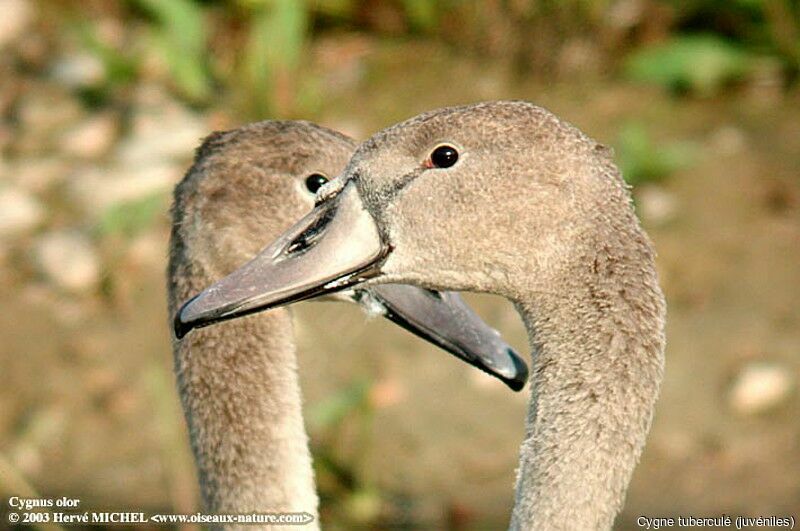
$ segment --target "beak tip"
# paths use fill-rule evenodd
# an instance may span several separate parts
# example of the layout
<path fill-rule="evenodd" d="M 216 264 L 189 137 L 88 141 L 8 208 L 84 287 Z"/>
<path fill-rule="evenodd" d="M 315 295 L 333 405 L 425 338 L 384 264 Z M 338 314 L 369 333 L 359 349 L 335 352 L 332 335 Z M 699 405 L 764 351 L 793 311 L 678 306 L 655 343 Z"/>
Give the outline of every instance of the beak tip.
<path fill-rule="evenodd" d="M 179 340 L 189 333 L 193 327 L 189 323 L 185 323 L 181 318 L 181 312 L 179 311 L 175 316 L 173 320 L 173 330 L 175 337 Z"/>
<path fill-rule="evenodd" d="M 504 378 L 503 380 L 513 391 L 518 392 L 522 390 L 528 381 L 529 373 L 528 366 L 516 352 L 510 348 L 507 348 L 507 353 L 513 363 L 515 371 L 513 376 L 509 378 Z"/>
<path fill-rule="evenodd" d="M 188 334 L 192 329 L 196 328 L 198 322 L 196 318 L 187 318 L 188 311 L 194 302 L 197 300 L 198 296 L 195 296 L 183 304 L 176 313 L 173 320 L 173 331 L 178 341 Z"/>

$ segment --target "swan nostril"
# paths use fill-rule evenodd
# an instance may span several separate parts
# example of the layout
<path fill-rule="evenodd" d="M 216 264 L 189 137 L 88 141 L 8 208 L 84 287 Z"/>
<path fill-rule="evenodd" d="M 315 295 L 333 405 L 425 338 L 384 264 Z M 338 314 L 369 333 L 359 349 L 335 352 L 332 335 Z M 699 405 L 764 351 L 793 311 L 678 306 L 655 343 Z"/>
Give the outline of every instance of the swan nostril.
<path fill-rule="evenodd" d="M 313 245 L 328 225 L 336 212 L 336 208 L 330 208 L 323 214 L 309 227 L 297 236 L 286 248 L 286 254 L 292 254 L 304 251 Z"/>
<path fill-rule="evenodd" d="M 435 290 L 427 289 L 423 288 L 424 292 L 428 295 L 438 300 L 443 300 L 443 298 L 441 292 Z"/>

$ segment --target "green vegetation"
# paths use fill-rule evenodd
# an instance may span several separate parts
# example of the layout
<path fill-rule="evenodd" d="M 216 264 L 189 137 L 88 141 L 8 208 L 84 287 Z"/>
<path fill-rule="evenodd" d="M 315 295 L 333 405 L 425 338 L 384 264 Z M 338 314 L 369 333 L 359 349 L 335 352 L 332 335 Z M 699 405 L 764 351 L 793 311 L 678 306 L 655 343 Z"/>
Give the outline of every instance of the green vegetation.
<path fill-rule="evenodd" d="M 371 483 L 364 469 L 364 458 L 370 445 L 370 433 L 375 406 L 371 397 L 376 385 L 367 380 L 357 379 L 348 386 L 310 407 L 307 416 L 308 424 L 314 434 L 313 440 L 317 441 L 313 448 L 315 471 L 321 497 L 321 513 L 328 513 L 332 520 L 349 526 L 362 525 L 377 522 L 384 504 L 381 493 Z"/>
<path fill-rule="evenodd" d="M 76 2 L 71 3 L 73 22 L 82 28 L 84 46 L 107 66 L 111 89 L 150 74 L 140 63 L 155 56 L 166 65 L 164 81 L 192 105 L 206 106 L 223 100 L 233 104 L 245 118 L 299 115 L 314 107 L 313 73 L 308 70 L 311 49 L 319 38 L 338 32 L 352 32 L 397 40 L 412 35 L 444 41 L 455 49 L 473 52 L 492 61 L 510 65 L 514 71 L 547 79 L 569 77 L 570 73 L 610 72 L 630 81 L 658 84 L 678 94 L 710 96 L 767 70 L 783 85 L 795 84 L 800 66 L 800 7 L 793 0 L 741 0 L 643 1 L 626 10 L 607 0 L 528 1 L 493 3 L 447 0 L 388 0 L 367 2 L 362 0 L 121 0 L 107 3 L 108 11 L 126 16 L 124 25 L 140 36 L 133 47 L 106 42 L 86 27 L 93 14 Z M 590 49 L 589 64 L 570 69 L 570 49 Z"/>
<path fill-rule="evenodd" d="M 200 5 L 190 0 L 171 0 L 166 2 L 158 0 L 132 0 L 133 4 L 145 11 L 152 18 L 151 39 L 155 48 L 168 64 L 172 79 L 178 89 L 189 101 L 196 102 L 205 100 L 211 95 L 211 82 L 206 62 L 208 50 L 208 30 L 205 20 L 205 14 Z"/>
<path fill-rule="evenodd" d="M 100 236 L 110 236 L 114 235 L 132 238 L 152 227 L 165 212 L 168 202 L 164 193 L 158 193 L 136 200 L 123 202 L 108 208 L 102 215 L 97 224 L 96 229 Z"/>
<path fill-rule="evenodd" d="M 312 428 L 319 430 L 333 429 L 338 426 L 349 417 L 361 413 L 368 413 L 371 407 L 369 401 L 370 382 L 363 380 L 358 380 L 346 388 L 330 396 L 324 400 L 312 406 L 307 413 L 307 421 Z"/>
<path fill-rule="evenodd" d="M 703 96 L 711 96 L 724 87 L 726 83 L 742 79 L 753 67 L 752 56 L 739 47 L 715 35 L 700 35 L 682 36 L 635 51 L 626 60 L 624 72 L 630 79 L 657 84 L 678 92 L 691 92 Z"/>
<path fill-rule="evenodd" d="M 138 399 L 156 431 L 136 433 L 160 443 L 160 458 L 173 485 L 163 503 L 186 513 L 196 510 L 191 461 L 173 391 L 162 293 L 145 289 L 148 275 L 157 275 L 157 289 L 163 289 L 163 266 L 153 273 L 145 263 L 150 244 L 167 237 L 169 196 L 164 192 L 93 210 L 71 201 L 69 179 L 82 179 L 84 164 L 112 175 L 143 163 L 152 146 L 126 151 L 126 142 L 168 129 L 160 119 L 176 111 L 176 136 L 189 136 L 186 145 L 164 150 L 165 165 L 183 170 L 204 128 L 225 129 L 259 119 L 288 117 L 315 120 L 363 135 L 423 109 L 486 98 L 522 97 L 544 104 L 602 141 L 615 145 L 615 157 L 629 185 L 658 184 L 638 191 L 643 214 L 660 191 L 682 223 L 649 222 L 688 244 L 677 256 L 678 241 L 665 244 L 666 288 L 674 294 L 675 308 L 711 309 L 725 281 L 703 282 L 703 274 L 719 270 L 715 255 L 694 252 L 707 238 L 726 253 L 759 254 L 758 259 L 736 261 L 738 280 L 763 260 L 761 246 L 734 246 L 726 234 L 745 234 L 761 208 L 769 215 L 767 226 L 752 225 L 754 235 L 780 229 L 773 258 L 791 248 L 790 216 L 797 201 L 794 166 L 780 159 L 798 160 L 789 110 L 800 82 L 800 4 L 795 0 L 381 0 L 38 0 L 36 38 L 8 52 L 10 97 L 0 102 L 11 128 L 0 128 L 0 149 L 8 159 L 9 186 L 17 186 L 18 172 L 32 176 L 31 195 L 48 207 L 46 218 L 35 230 L 73 226 L 90 231 L 105 268 L 97 297 L 73 297 L 83 305 L 80 315 L 60 299 L 46 302 L 71 343 L 53 355 L 55 372 L 67 374 L 64 386 L 102 397 L 84 405 L 92 419 L 134 423 Z M 414 496 L 390 487 L 379 461 L 383 419 L 381 382 L 355 378 L 309 407 L 307 416 L 324 524 L 333 529 L 402 526 L 424 528 Z M 695 230 L 699 203 L 687 200 L 687 193 L 701 193 L 702 180 L 717 200 L 708 206 L 714 217 L 739 209 L 748 213 L 746 223 L 731 215 L 724 234 Z M 0 481 L 25 494 L 25 474 L 50 489 L 45 470 L 8 468 L 15 452 L 0 453 Z M 94 143 L 113 142 L 89 156 L 63 149 L 97 115 L 113 125 L 94 133 Z M 114 366 L 126 383 L 118 387 L 102 373 L 93 381 L 73 378 L 91 364 Z M 684 171 L 699 161 L 704 149 L 721 160 L 716 173 Z M 0 259 L 24 265 L 25 239 Z M 720 359 L 734 367 L 742 354 L 722 343 Z M 11 339 L 26 348 L 38 325 L 31 324 Z M 64 127 L 48 125 L 62 107 L 74 115 Z M 39 451 L 27 438 L 35 422 L 21 424 L 15 437 Z M 708 260 L 689 269 L 690 282 L 679 281 L 687 258 Z M 503 464 L 478 463 L 475 474 L 489 476 Z M 458 523 L 460 499 L 453 499 L 453 528 L 483 528 Z M 160 329 L 160 350 L 140 340 Z M 37 297 L 38 290 L 20 290 L 22 302 Z M 44 358 L 51 334 L 38 334 Z M 153 354 L 161 365 L 140 361 L 141 354 Z M 29 275 L 23 266 L 5 282 Z M 129 375 L 130 367 L 144 368 L 140 378 Z M 126 495 L 150 483 L 140 479 Z M 133 460 L 129 470 L 150 471 Z M 683 182 L 667 182 L 679 170 Z M 384 348 L 383 336 L 370 340 Z M 116 436 L 122 425 L 106 428 Z M 184 118 L 191 134 L 181 133 Z M 68 63 L 69 76 L 57 71 Z M 784 323 L 782 313 L 769 322 Z M 46 153 L 41 166 L 33 159 Z M 170 133 L 157 135 L 156 145 Z"/>
<path fill-rule="evenodd" d="M 275 0 L 271 2 L 261 1 L 252 1 L 249 10 L 250 25 L 240 67 L 241 77 L 246 89 L 244 93 L 245 105 L 254 116 L 267 116 L 272 111 L 288 110 L 293 104 L 297 78 L 308 31 L 308 13 L 303 3 L 292 0 Z M 251 95 L 265 95 L 250 99 Z"/>
<path fill-rule="evenodd" d="M 696 146 L 688 142 L 674 142 L 659 144 L 652 139 L 647 129 L 641 122 L 631 122 L 623 125 L 618 135 L 616 150 L 616 158 L 625 179 L 630 185 L 634 185 L 661 180 L 674 172 L 690 165 L 694 159 L 697 151 Z"/>

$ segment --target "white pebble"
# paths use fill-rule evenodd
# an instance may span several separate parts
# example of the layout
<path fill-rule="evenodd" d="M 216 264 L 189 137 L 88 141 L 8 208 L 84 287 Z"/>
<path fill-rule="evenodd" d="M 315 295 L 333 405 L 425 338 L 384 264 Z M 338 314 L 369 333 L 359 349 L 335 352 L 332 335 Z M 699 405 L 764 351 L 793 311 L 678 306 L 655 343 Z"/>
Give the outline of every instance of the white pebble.
<path fill-rule="evenodd" d="M 14 236 L 28 232 L 40 224 L 44 216 L 44 210 L 34 197 L 20 189 L 10 187 L 0 188 L 0 237 L 7 237 Z"/>
<path fill-rule="evenodd" d="M 100 263 L 98 255 L 88 238 L 79 232 L 70 230 L 46 233 L 36 242 L 33 248 L 33 256 L 35 265 L 42 275 L 52 283 L 65 291 L 76 292 L 88 291 L 96 287 L 100 279 Z"/>
<path fill-rule="evenodd" d="M 90 87 L 98 84 L 102 82 L 106 75 L 104 66 L 98 56 L 85 53 L 80 53 L 64 57 L 57 61 L 54 66 L 51 73 L 54 80 L 67 87 L 72 88 L 77 88 Z"/>
<path fill-rule="evenodd" d="M 185 161 L 191 159 L 195 149 L 208 133 L 208 126 L 195 114 L 176 104 L 164 105 L 142 109 L 134 116 L 132 133 L 122 140 L 117 147 L 117 157 L 122 164 L 131 165 L 151 164 L 164 161 L 177 160 Z"/>
<path fill-rule="evenodd" d="M 655 225 L 662 225 L 670 222 L 677 216 L 679 208 L 678 202 L 674 194 L 657 185 L 644 185 L 635 189 L 635 194 L 641 215 L 648 224 Z"/>
<path fill-rule="evenodd" d="M 115 140 L 117 127 L 117 123 L 112 114 L 102 114 L 93 116 L 64 132 L 61 138 L 61 147 L 67 154 L 81 158 L 98 158 L 108 152 Z"/>
<path fill-rule="evenodd" d="M 0 27 L 0 48 L 11 43 L 23 34 L 29 25 L 33 18 L 33 3 L 28 0 L 0 0 Z"/>
<path fill-rule="evenodd" d="M 794 382 L 790 373 L 785 367 L 770 363 L 753 363 L 744 368 L 737 377 L 729 393 L 729 404 L 734 411 L 742 415 L 751 415 L 760 413 L 780 405 L 788 398 L 794 386 Z"/>
<path fill-rule="evenodd" d="M 183 169 L 176 164 L 163 162 L 141 166 L 84 168 L 75 172 L 70 179 L 67 189 L 67 196 L 90 217 L 98 217 L 110 207 L 118 204 L 141 199 L 160 193 L 167 193 L 180 178 Z"/>

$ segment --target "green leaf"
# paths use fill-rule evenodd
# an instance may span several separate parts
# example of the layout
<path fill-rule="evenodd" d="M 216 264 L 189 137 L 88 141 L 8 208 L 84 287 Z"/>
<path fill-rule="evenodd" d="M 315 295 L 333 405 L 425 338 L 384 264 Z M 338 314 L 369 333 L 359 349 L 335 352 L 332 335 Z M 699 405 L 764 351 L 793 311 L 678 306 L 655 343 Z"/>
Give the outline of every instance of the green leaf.
<path fill-rule="evenodd" d="M 87 51 L 98 58 L 103 64 L 105 75 L 105 84 L 112 85 L 123 85 L 134 81 L 138 72 L 138 58 L 127 55 L 103 42 L 98 36 L 94 27 L 84 22 L 77 22 L 75 28 L 81 43 Z"/>
<path fill-rule="evenodd" d="M 369 407 L 369 392 L 371 388 L 370 382 L 360 379 L 344 389 L 335 393 L 324 400 L 310 407 L 307 415 L 309 424 L 318 429 L 325 429 L 340 424 L 346 417 L 352 413 Z"/>
<path fill-rule="evenodd" d="M 663 86 L 672 89 L 685 89 L 704 96 L 711 95 L 720 89 L 725 83 L 740 78 L 749 71 L 752 64 L 752 57 L 737 46 L 715 35 L 704 35 L 682 36 L 673 38 L 663 43 L 638 50 L 629 55 L 624 64 L 624 73 L 629 79 Z"/>
<path fill-rule="evenodd" d="M 243 65 L 246 82 L 258 115 L 262 115 L 275 110 L 278 87 L 278 77 L 292 78 L 298 69 L 307 37 L 308 25 L 308 9 L 304 3 L 293 0 L 274 0 L 267 3 L 254 5 L 254 12 L 250 28 L 248 42 L 244 55 Z"/>
<path fill-rule="evenodd" d="M 696 148 L 693 144 L 686 142 L 675 142 L 663 145 L 658 145 L 652 141 L 645 127 L 639 123 L 629 123 L 624 125 L 619 134 L 616 151 L 622 173 L 626 181 L 633 186 L 646 182 L 658 181 L 691 164 L 695 158 Z"/>
<path fill-rule="evenodd" d="M 130 238 L 134 237 L 152 226 L 165 209 L 165 197 L 163 193 L 158 193 L 140 199 L 119 203 L 108 208 L 101 217 L 97 225 L 97 230 L 100 236 L 121 235 Z"/>
<path fill-rule="evenodd" d="M 158 24 L 158 30 L 153 39 L 169 65 L 172 77 L 179 90 L 192 101 L 202 101 L 207 99 L 211 92 L 211 82 L 206 62 L 207 29 L 202 8 L 189 0 L 130 0 L 154 17 Z"/>

